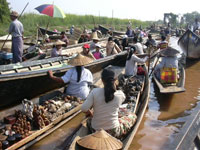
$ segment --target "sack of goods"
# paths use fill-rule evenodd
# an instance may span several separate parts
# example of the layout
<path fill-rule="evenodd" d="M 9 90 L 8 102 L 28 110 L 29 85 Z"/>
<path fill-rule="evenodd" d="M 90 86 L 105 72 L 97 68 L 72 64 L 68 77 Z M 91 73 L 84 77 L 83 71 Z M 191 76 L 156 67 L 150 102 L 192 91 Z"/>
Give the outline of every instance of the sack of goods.
<path fill-rule="evenodd" d="M 161 69 L 161 83 L 168 84 L 173 83 L 177 83 L 177 69 L 175 68 L 165 68 Z"/>

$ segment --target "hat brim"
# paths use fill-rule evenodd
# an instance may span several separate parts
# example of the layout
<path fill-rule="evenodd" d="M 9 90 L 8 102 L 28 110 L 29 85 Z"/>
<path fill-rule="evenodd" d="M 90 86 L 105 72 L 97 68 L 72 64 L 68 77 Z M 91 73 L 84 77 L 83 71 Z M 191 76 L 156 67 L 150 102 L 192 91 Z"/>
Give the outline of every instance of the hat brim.
<path fill-rule="evenodd" d="M 164 49 L 160 51 L 162 52 L 160 52 L 162 56 L 171 57 L 175 56 L 180 53 L 177 49 L 171 47 L 168 47 Z"/>
<path fill-rule="evenodd" d="M 85 56 L 84 56 L 79 53 L 77 56 L 71 59 L 70 59 L 68 63 L 73 66 L 83 66 L 89 64 L 93 62 L 93 59 L 89 57 Z"/>

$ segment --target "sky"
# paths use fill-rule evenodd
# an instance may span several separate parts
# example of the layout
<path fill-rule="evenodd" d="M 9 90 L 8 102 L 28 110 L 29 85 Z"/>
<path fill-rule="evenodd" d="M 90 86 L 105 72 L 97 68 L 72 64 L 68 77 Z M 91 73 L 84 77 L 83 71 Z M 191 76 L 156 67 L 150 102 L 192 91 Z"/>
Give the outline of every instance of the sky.
<path fill-rule="evenodd" d="M 155 21 L 161 19 L 162 21 L 164 14 L 165 13 L 169 13 L 171 12 L 180 15 L 186 13 L 190 13 L 194 11 L 196 11 L 200 12 L 200 0 L 50 0 L 7 0 L 10 4 L 10 8 L 20 13 L 28 2 L 29 2 L 29 4 L 25 11 L 25 13 L 38 13 L 34 8 L 40 5 L 45 4 L 51 4 L 53 3 L 59 7 L 66 13 L 82 15 L 90 15 L 103 16 L 112 17 L 124 19 L 136 19 L 144 21 Z"/>

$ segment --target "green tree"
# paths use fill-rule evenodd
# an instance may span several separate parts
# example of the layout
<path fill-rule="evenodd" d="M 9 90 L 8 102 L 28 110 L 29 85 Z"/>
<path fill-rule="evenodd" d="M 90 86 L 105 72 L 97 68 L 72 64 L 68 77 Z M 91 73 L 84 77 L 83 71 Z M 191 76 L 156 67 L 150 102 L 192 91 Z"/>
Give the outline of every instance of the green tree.
<path fill-rule="evenodd" d="M 3 22 L 1 23 L 6 22 L 10 19 L 9 18 L 10 10 L 8 5 L 10 4 L 5 0 L 0 0 L 0 22 Z"/>

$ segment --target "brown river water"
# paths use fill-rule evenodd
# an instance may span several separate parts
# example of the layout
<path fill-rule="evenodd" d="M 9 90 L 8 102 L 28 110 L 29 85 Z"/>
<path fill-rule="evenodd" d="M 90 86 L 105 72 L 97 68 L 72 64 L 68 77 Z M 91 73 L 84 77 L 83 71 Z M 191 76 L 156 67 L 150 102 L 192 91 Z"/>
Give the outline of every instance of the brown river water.
<path fill-rule="evenodd" d="M 148 105 L 148 109 L 147 109 L 142 122 L 136 135 L 130 147 L 130 150 L 169 150 L 169 146 L 173 141 L 174 137 L 180 130 L 180 129 L 187 119 L 190 114 L 191 114 L 197 103 L 200 98 L 200 62 L 190 62 L 186 67 L 186 79 L 185 84 L 186 92 L 170 95 L 163 95 L 159 94 L 158 90 L 155 86 L 153 82 L 151 82 L 151 87 L 150 100 Z M 78 125 L 84 117 L 84 115 L 80 114 L 68 123 L 64 125 L 42 140 L 38 142 L 29 149 L 36 150 L 34 149 L 41 150 L 60 149 L 64 145 L 62 145 L 67 136 L 71 134 Z M 172 43 L 176 46 L 177 39 L 172 39 Z"/>

